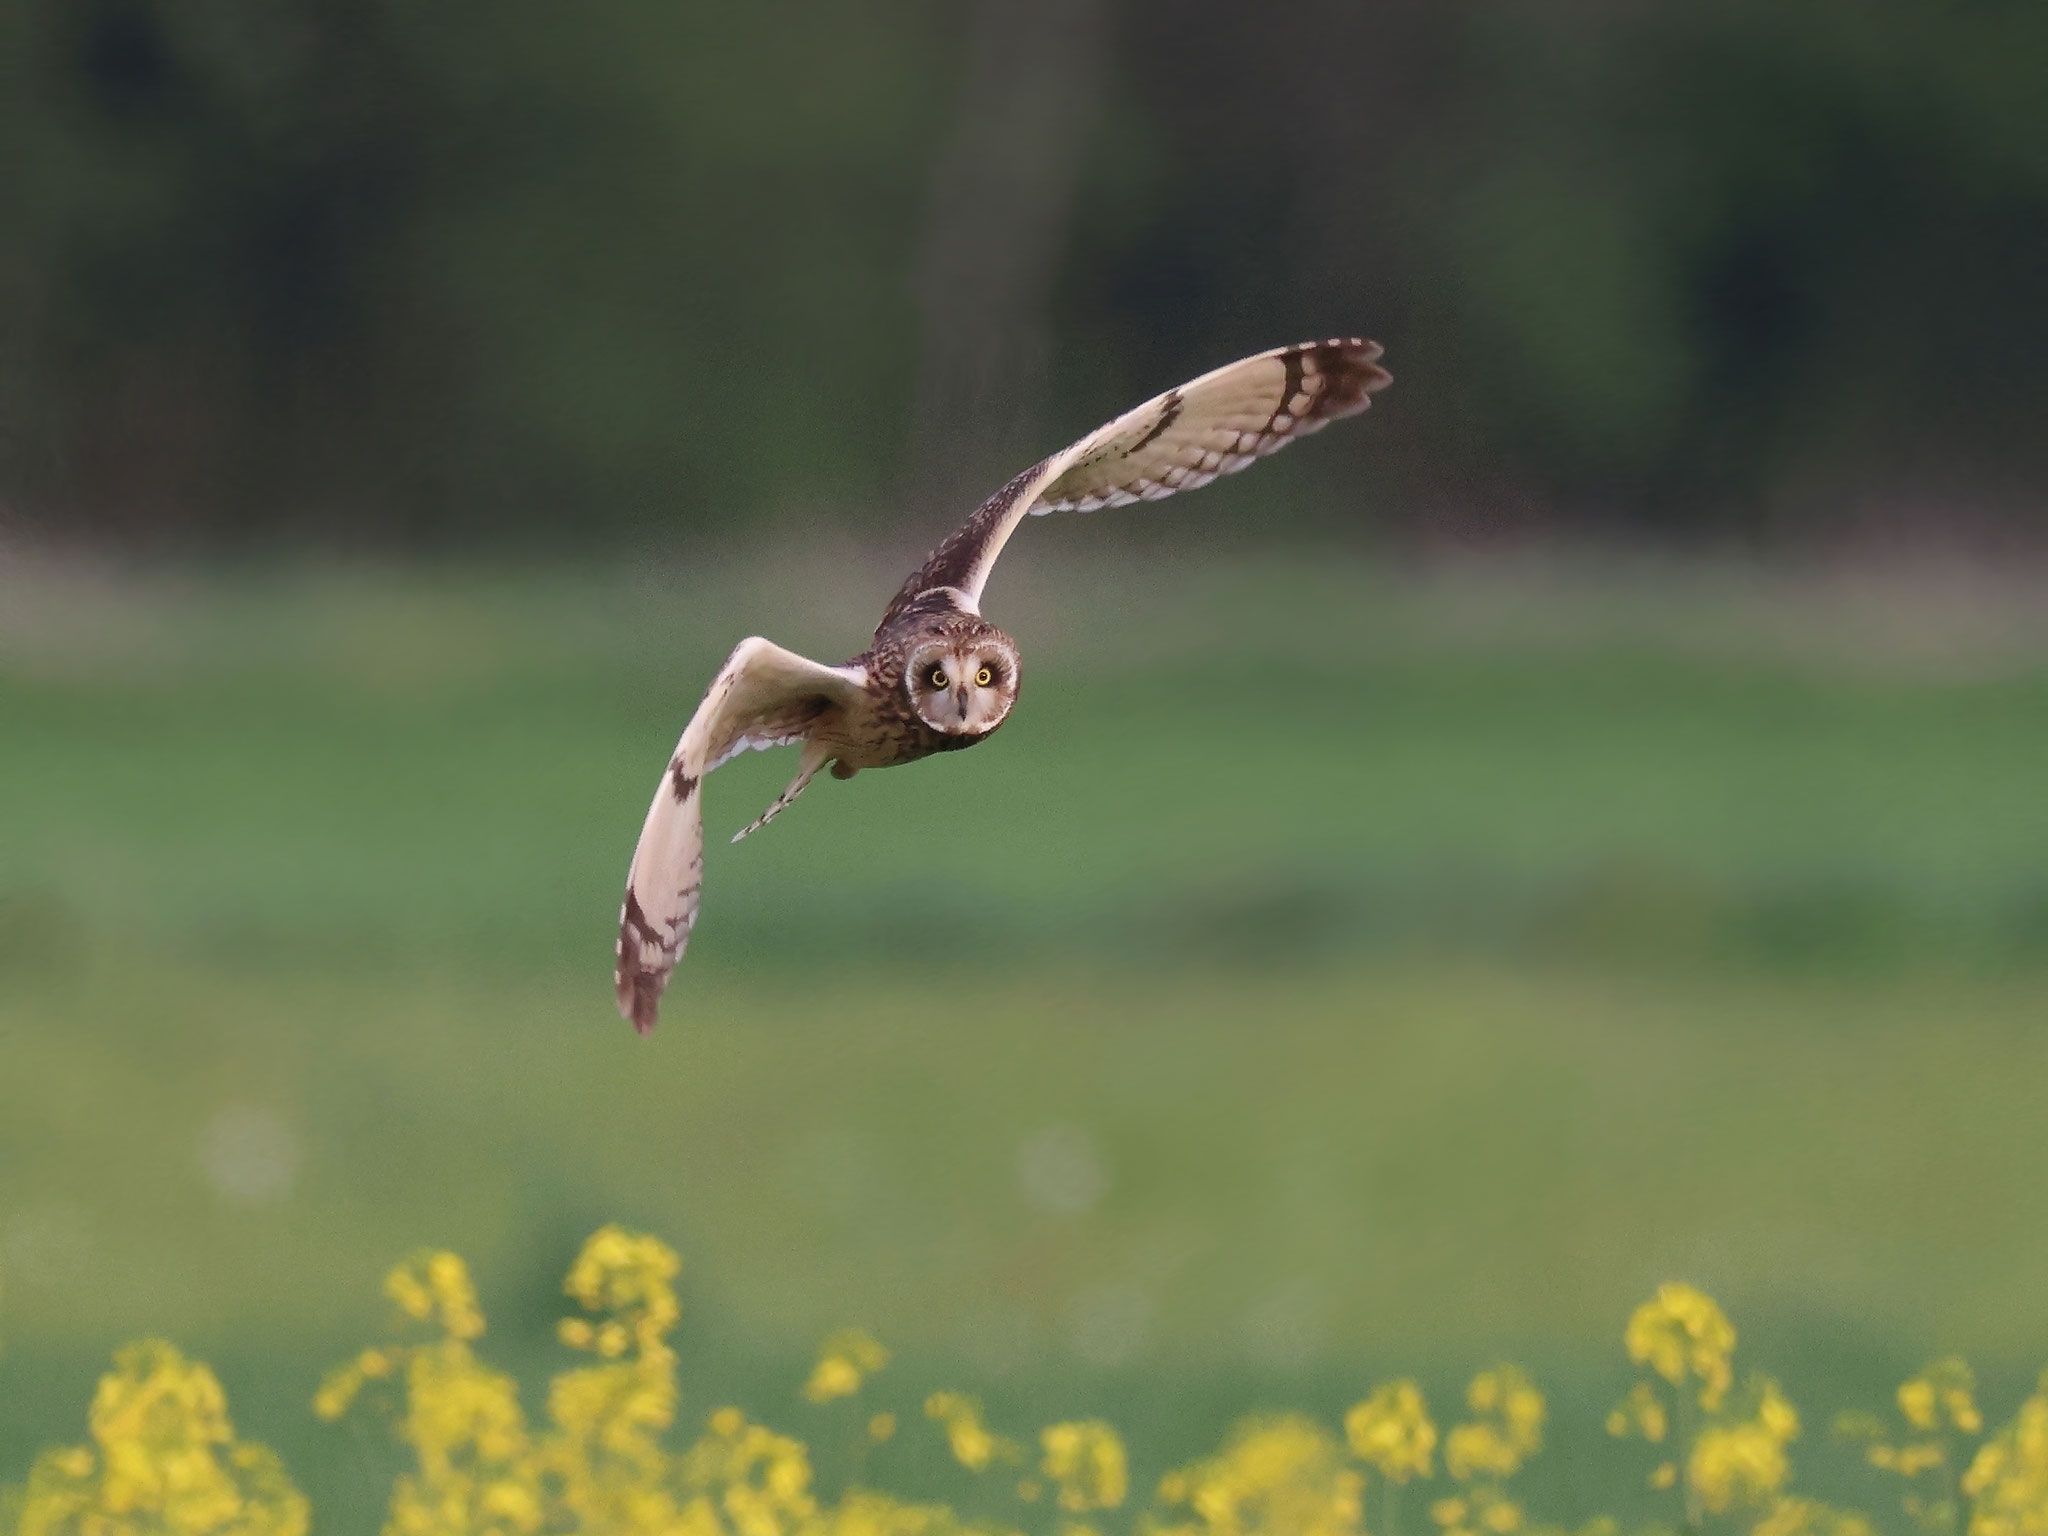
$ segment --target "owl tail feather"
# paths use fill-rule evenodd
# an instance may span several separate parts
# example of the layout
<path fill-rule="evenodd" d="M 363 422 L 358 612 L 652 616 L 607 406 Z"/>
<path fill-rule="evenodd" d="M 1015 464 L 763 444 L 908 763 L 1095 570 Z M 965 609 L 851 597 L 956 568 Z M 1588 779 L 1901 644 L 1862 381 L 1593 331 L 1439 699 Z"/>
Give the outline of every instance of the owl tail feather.
<path fill-rule="evenodd" d="M 788 786 L 762 814 L 732 837 L 731 841 L 736 844 L 774 819 L 798 797 L 829 759 L 830 752 L 816 743 L 807 741 L 804 746 L 799 771 Z"/>

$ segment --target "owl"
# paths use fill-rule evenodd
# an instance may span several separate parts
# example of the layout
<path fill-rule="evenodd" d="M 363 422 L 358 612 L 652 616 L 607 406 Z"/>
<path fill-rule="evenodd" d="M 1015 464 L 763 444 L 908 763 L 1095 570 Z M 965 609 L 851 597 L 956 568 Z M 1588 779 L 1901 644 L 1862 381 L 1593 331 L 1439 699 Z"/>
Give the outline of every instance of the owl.
<path fill-rule="evenodd" d="M 710 772 L 742 751 L 798 744 L 802 753 L 790 785 L 733 842 L 755 832 L 789 806 L 828 764 L 835 779 L 975 746 L 1001 727 L 1020 697 L 1021 657 L 1015 641 L 981 615 L 981 596 L 994 563 L 1024 516 L 1157 500 L 1234 472 L 1337 419 L 1365 411 L 1372 393 L 1390 384 L 1377 343 L 1352 337 L 1283 347 L 1231 363 L 1144 403 L 1019 474 L 994 494 L 901 585 L 865 651 L 839 666 L 819 664 L 757 636 L 741 641 L 716 674 L 667 765 L 632 858 L 620 921 L 614 980 L 618 1009 L 643 1035 L 653 1029 L 662 992 L 683 952 L 699 909 L 703 857 L 702 784 Z"/>

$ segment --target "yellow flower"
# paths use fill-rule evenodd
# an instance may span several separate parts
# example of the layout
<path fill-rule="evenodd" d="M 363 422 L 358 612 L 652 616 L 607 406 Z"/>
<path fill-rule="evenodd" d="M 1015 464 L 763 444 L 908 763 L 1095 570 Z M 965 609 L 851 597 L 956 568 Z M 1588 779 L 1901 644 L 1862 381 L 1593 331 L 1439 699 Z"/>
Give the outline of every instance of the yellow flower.
<path fill-rule="evenodd" d="M 1790 1497 L 1781 1499 L 1756 1522 L 1750 1536 L 1874 1536 L 1872 1529 L 1863 1516 L 1838 1510 L 1817 1501 Z"/>
<path fill-rule="evenodd" d="M 1363 1477 L 1343 1464 L 1339 1445 L 1322 1427 L 1299 1415 L 1241 1420 L 1217 1455 L 1180 1469 L 1161 1482 L 1161 1502 L 1188 1506 L 1191 1518 L 1185 1525 L 1161 1528 L 1194 1536 L 1357 1536 L 1361 1526 Z"/>
<path fill-rule="evenodd" d="M 1962 1492 L 1972 1501 L 1968 1536 L 2048 1536 L 2048 1371 L 2044 1371 L 2036 1392 L 2024 1401 L 2012 1421 L 1995 1437 L 1981 1447 L 1961 1482 Z"/>
<path fill-rule="evenodd" d="M 1433 1455 L 1439 1431 L 1430 1418 L 1421 1391 L 1413 1381 L 1405 1379 L 1381 1384 L 1370 1397 L 1354 1405 L 1345 1416 L 1345 1434 L 1354 1454 L 1394 1484 L 1404 1485 L 1414 1476 L 1433 1476 Z"/>
<path fill-rule="evenodd" d="M 1710 1413 L 1716 1411 L 1732 1382 L 1732 1356 L 1736 1341 L 1735 1329 L 1716 1303 L 1703 1292 L 1683 1283 L 1666 1283 L 1631 1315 L 1623 1337 L 1630 1356 L 1676 1387 L 1683 1388 L 1689 1379 L 1696 1384 L 1698 1406 Z"/>
<path fill-rule="evenodd" d="M 1656 1387 L 1648 1381 L 1638 1381 L 1622 1403 L 1609 1413 L 1606 1422 L 1607 1433 L 1618 1438 L 1634 1433 L 1651 1444 L 1661 1444 L 1669 1431 L 1668 1413 Z"/>
<path fill-rule="evenodd" d="M 851 1329 L 837 1332 L 825 1341 L 818 1360 L 801 1393 L 808 1401 L 820 1404 L 858 1393 L 867 1377 L 883 1369 L 890 1358 L 886 1348 L 863 1330 Z"/>
<path fill-rule="evenodd" d="M 486 1329 L 464 1261 L 450 1251 L 421 1251 L 389 1273 L 383 1286 L 386 1294 L 406 1317 L 419 1322 L 431 1322 L 452 1339 L 467 1340 L 479 1337 Z"/>
<path fill-rule="evenodd" d="M 1053 1424 L 1041 1430 L 1042 1473 L 1059 1488 L 1058 1501 L 1060 1508 L 1075 1513 L 1120 1507 L 1128 1491 L 1128 1468 L 1125 1447 L 1118 1433 L 1101 1419 Z"/>
<path fill-rule="evenodd" d="M 872 1416 L 868 1422 L 867 1431 L 870 1440 L 878 1444 L 889 1440 L 895 1433 L 897 1426 L 896 1416 L 892 1413 L 882 1412 Z"/>
<path fill-rule="evenodd" d="M 1445 1466 L 1452 1477 L 1460 1481 L 1511 1476 L 1541 1447 L 1541 1433 L 1546 1415 L 1545 1400 L 1519 1368 L 1505 1364 L 1475 1377 L 1467 1391 L 1467 1405 L 1480 1417 L 1452 1428 L 1445 1442 Z"/>
<path fill-rule="evenodd" d="M 961 1393 L 942 1392 L 931 1395 L 925 1403 L 926 1416 L 944 1425 L 952 1455 L 963 1467 L 976 1472 L 984 1471 L 995 1459 L 1015 1463 L 1022 1454 L 1014 1443 L 993 1434 L 983 1423 L 979 1401 Z"/>
<path fill-rule="evenodd" d="M 188 1361 L 167 1342 L 145 1341 L 118 1351 L 114 1370 L 101 1378 L 90 1409 L 89 1430 L 98 1452 L 79 1446 L 48 1450 L 37 1459 L 20 1499 L 16 1529 L 20 1536 L 283 1536 L 304 1536 L 311 1520 L 308 1504 L 268 1448 L 236 1439 L 219 1382 L 205 1365 Z"/>
<path fill-rule="evenodd" d="M 598 1230 L 584 1245 L 565 1280 L 564 1292 L 579 1302 L 587 1312 L 612 1314 L 610 1320 L 588 1333 L 563 1334 L 564 1342 L 616 1359 L 632 1344 L 644 1350 L 666 1337 L 681 1313 L 672 1283 L 681 1263 L 674 1251 L 654 1237 L 611 1225 Z"/>
<path fill-rule="evenodd" d="M 1925 1431 L 1936 1428 L 1936 1393 L 1931 1382 L 1922 1377 L 1910 1380 L 1899 1386 L 1897 1400 L 1902 1413 L 1912 1427 Z"/>
<path fill-rule="evenodd" d="M 1766 1378 L 1762 1383 L 1757 1412 L 1758 1423 L 1783 1444 L 1799 1436 L 1801 1427 L 1796 1411 L 1781 1394 L 1775 1382 Z"/>
<path fill-rule="evenodd" d="M 1951 1428 L 1972 1436 L 1982 1432 L 1983 1420 L 1974 1400 L 1975 1378 L 1967 1363 L 1957 1357 L 1948 1357 L 1933 1362 L 1898 1388 L 1897 1401 L 1902 1415 L 1912 1428 L 1928 1434 Z"/>
<path fill-rule="evenodd" d="M 1686 1461 L 1687 1485 L 1706 1512 L 1718 1514 L 1760 1503 L 1783 1487 L 1790 1470 L 1784 1447 L 1801 1432 L 1797 1413 L 1767 1378 L 1756 1385 L 1757 1401 L 1752 1418 L 1714 1423 L 1699 1431 Z"/>
<path fill-rule="evenodd" d="M 722 1408 L 710 1416 L 706 1434 L 682 1457 L 679 1481 L 687 1491 L 711 1499 L 736 1536 L 792 1536 L 806 1529 L 818 1514 L 818 1506 L 810 1490 L 811 1468 L 804 1444 L 750 1422 L 736 1408 Z"/>

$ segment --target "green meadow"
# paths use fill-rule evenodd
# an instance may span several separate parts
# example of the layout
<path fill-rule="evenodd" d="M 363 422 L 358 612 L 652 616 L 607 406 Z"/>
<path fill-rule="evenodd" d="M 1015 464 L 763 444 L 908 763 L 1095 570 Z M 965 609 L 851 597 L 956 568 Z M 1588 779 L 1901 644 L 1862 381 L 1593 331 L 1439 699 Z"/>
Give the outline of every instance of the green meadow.
<path fill-rule="evenodd" d="M 280 1447 L 327 1530 L 373 1526 L 393 1461 L 381 1440 L 311 1420 L 319 1371 L 384 1328 L 379 1277 L 422 1245 L 453 1247 L 473 1265 L 503 1360 L 546 1370 L 562 1272 L 585 1234 L 616 1219 L 682 1251 L 684 1418 L 729 1399 L 803 1429 L 796 1389 L 818 1336 L 856 1322 L 897 1348 L 905 1404 L 933 1385 L 983 1391 L 995 1417 L 1107 1412 L 1130 1434 L 1139 1484 L 1260 1405 L 1336 1413 L 1375 1378 L 1415 1372 L 1438 1394 L 1505 1353 L 1552 1390 L 1559 1454 L 1531 1473 L 1531 1502 L 1573 1521 L 1600 1506 L 1576 1453 L 1630 1378 L 1618 1335 L 1631 1307 L 1670 1277 L 1711 1291 L 1812 1422 L 1800 1474 L 1851 1476 L 1821 1428 L 1939 1351 L 1969 1353 L 2001 1419 L 2048 1352 L 2048 604 L 2028 583 L 1567 561 L 1412 569 L 1342 558 L 1082 562 L 1084 539 L 1048 533 L 988 594 L 1026 656 L 1023 701 L 1001 733 L 973 752 L 815 787 L 769 829 L 725 846 L 794 771 L 792 751 L 737 760 L 711 781 L 704 918 L 649 1042 L 611 1013 L 609 950 L 626 859 L 667 752 L 724 651 L 752 631 L 832 661 L 860 650 L 892 580 L 857 560 L 708 562 L 642 570 L 243 569 L 142 576 L 49 564 L 0 575 L 0 1482 L 19 1477 L 38 1444 L 79 1437 L 96 1372 L 121 1340 L 159 1334 L 220 1367 L 242 1432 Z M 941 1474 L 906 1442 L 905 1477 Z"/>

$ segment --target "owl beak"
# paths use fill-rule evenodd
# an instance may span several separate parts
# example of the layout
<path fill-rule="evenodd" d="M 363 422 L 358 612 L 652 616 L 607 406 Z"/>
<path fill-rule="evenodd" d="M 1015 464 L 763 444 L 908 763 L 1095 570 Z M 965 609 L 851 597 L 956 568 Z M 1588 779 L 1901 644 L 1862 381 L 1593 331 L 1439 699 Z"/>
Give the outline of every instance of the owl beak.
<path fill-rule="evenodd" d="M 969 687 L 964 682 L 956 685 L 954 692 L 961 717 L 964 721 L 967 710 Z"/>

